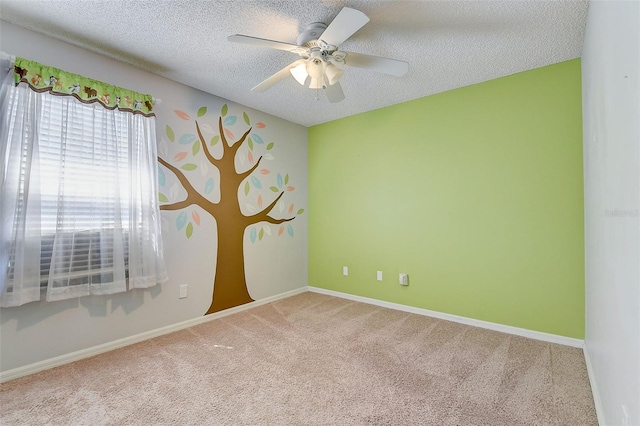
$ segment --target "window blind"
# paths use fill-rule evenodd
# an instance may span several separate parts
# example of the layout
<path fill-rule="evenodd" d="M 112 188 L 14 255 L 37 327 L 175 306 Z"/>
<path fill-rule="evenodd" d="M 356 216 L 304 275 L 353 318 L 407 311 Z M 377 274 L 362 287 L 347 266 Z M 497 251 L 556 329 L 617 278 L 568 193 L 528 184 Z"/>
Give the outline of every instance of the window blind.
<path fill-rule="evenodd" d="M 38 120 L 37 174 L 29 166 L 29 151 L 26 144 L 24 148 L 19 208 L 23 206 L 27 179 L 39 178 L 41 215 L 40 222 L 41 241 L 40 270 L 41 283 L 45 288 L 51 279 L 54 286 L 78 285 L 113 281 L 114 250 L 123 252 L 122 261 L 126 270 L 128 263 L 128 237 L 130 198 L 129 132 L 133 130 L 127 123 L 126 113 L 109 111 L 95 105 L 68 102 L 58 97 L 51 97 L 44 100 Z M 15 251 L 10 258 L 8 278 L 14 279 Z M 17 110 L 18 115 L 27 111 Z"/>
<path fill-rule="evenodd" d="M 40 287 L 46 285 L 46 297 L 48 301 L 92 294 L 110 294 L 134 288 L 146 288 L 167 280 L 162 253 L 157 192 L 157 159 L 152 97 L 20 58 L 16 58 L 15 72 L 3 78 L 0 99 L 0 235 L 0 306 L 18 306 L 41 298 Z"/>

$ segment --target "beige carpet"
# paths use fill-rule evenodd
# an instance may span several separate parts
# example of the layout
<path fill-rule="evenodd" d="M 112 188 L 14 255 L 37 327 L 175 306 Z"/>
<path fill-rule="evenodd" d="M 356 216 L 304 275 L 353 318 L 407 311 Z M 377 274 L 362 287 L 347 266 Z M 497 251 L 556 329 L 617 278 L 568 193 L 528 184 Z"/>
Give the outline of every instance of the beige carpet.
<path fill-rule="evenodd" d="M 306 425 L 580 425 L 598 425 L 582 352 L 576 349 L 312 293 L 306 293 L 171 334 L 0 385 L 1 425 Z"/>

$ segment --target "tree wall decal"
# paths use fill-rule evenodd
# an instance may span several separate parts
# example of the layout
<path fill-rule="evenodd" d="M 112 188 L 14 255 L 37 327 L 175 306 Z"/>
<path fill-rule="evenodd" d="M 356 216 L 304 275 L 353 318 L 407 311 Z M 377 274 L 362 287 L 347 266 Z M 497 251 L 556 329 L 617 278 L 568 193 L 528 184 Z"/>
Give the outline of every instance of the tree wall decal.
<path fill-rule="evenodd" d="M 253 244 L 271 233 L 269 226 L 253 226 L 263 224 L 280 225 L 277 236 L 283 235 L 285 231 L 293 238 L 294 232 L 289 222 L 295 219 L 293 203 L 288 208 L 288 217 L 276 218 L 271 215 L 280 201 L 280 212 L 284 210 L 281 200 L 286 192 L 296 190 L 288 184 L 289 176 L 274 172 L 276 182 L 268 188 L 273 197 L 272 201 L 264 206 L 263 193 L 267 189 L 262 180 L 273 173 L 265 167 L 259 170 L 261 177 L 255 175 L 265 159 L 273 159 L 272 150 L 274 143 L 265 144 L 263 139 L 253 131 L 248 114 L 244 111 L 242 115 L 248 128 L 237 141 L 230 127 L 238 121 L 236 116 L 227 116 L 228 107 L 225 103 L 218 118 L 217 133 L 207 142 L 203 134 L 203 129 L 209 133 L 216 133 L 212 126 L 194 120 L 197 137 L 192 134 L 184 134 L 177 139 L 178 146 L 192 149 L 176 153 L 173 159 L 175 164 L 170 163 L 160 156 L 169 154 L 167 149 L 160 149 L 159 163 L 173 173 L 186 193 L 186 198 L 172 203 L 164 193 L 160 193 L 161 210 L 185 210 L 197 206 L 215 218 L 218 238 L 217 260 L 211 304 L 205 315 L 253 301 L 247 289 L 244 260 L 244 233 L 251 226 L 249 239 Z M 215 201 L 210 200 L 215 193 L 215 177 L 209 177 L 204 184 L 202 193 L 198 191 L 188 177 L 189 173 L 199 168 L 205 178 L 209 175 L 208 164 L 219 170 L 219 198 Z M 187 238 L 191 238 L 195 226 L 200 225 L 200 216 L 197 209 L 192 209 L 190 220 L 186 211 L 181 212 L 176 219 L 176 225 L 179 230 L 184 229 Z M 251 203 L 246 203 L 245 208 L 250 214 L 243 213 L 239 197 L 241 188 L 246 198 L 253 191 L 256 196 L 256 207 Z M 173 129 L 167 124 L 166 131 L 168 139 L 175 144 L 176 138 Z M 183 120 L 190 121 L 190 115 L 182 111 L 175 110 L 176 115 Z M 159 169 L 159 186 L 164 188 L 166 180 L 164 172 Z M 201 107 L 196 114 L 202 118 L 207 112 L 207 107 Z M 267 127 L 263 122 L 253 124 L 257 128 Z M 245 163 L 248 167 L 243 171 L 237 171 L 238 165 L 242 168 Z M 177 195 L 175 187 L 171 192 L 174 199 Z M 255 155 L 259 150 L 263 152 L 256 160 Z M 190 157 L 194 162 L 181 163 Z M 198 166 L 196 158 L 204 156 Z M 296 214 L 302 214 L 305 209 L 298 209 Z"/>

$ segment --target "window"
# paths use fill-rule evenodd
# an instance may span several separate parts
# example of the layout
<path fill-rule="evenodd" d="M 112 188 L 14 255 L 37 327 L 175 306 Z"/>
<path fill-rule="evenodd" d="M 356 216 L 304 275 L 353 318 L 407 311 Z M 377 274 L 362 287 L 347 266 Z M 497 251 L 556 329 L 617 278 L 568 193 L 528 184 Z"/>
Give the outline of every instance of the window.
<path fill-rule="evenodd" d="M 153 115 L 119 105 L 122 99 L 142 98 L 138 94 L 91 80 L 70 86 L 58 85 L 62 93 L 56 93 L 54 83 L 70 77 L 85 79 L 50 67 L 37 72 L 33 70 L 42 64 L 25 61 L 15 68 L 39 75 L 51 75 L 50 84 L 44 88 L 29 85 L 29 75 L 6 79 L 3 83 L 2 120 L 3 127 L 0 136 L 5 147 L 2 153 L 2 247 L 7 253 L 2 259 L 5 268 L 2 275 L 2 306 L 13 306 L 40 299 L 40 286 L 46 289 L 47 301 L 93 294 L 108 294 L 153 285 L 166 279 L 162 257 L 156 184 L 157 169 L 155 143 L 155 120 Z M 124 91 L 123 96 L 116 96 L 111 106 L 111 97 L 97 93 L 104 85 L 109 92 Z M 78 94 L 78 87 L 86 87 L 87 100 Z M 137 101 L 137 108 L 142 107 L 142 101 Z"/>

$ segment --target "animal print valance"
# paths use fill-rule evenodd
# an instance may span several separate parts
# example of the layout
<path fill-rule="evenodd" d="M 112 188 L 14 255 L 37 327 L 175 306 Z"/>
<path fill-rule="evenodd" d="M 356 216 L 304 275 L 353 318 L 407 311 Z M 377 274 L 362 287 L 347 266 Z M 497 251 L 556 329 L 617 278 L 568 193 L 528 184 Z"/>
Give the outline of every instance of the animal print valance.
<path fill-rule="evenodd" d="M 16 85 L 23 83 L 28 84 L 31 89 L 37 92 L 49 92 L 54 95 L 63 96 L 72 96 L 84 103 L 99 103 L 107 109 L 125 111 L 148 116 L 156 116 L 153 112 L 153 99 L 151 95 L 146 95 L 98 81 L 22 58 L 16 58 L 14 68 Z"/>

